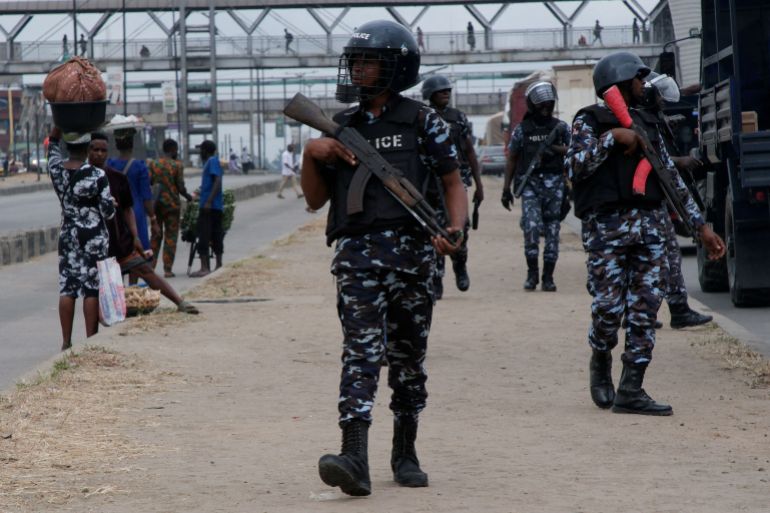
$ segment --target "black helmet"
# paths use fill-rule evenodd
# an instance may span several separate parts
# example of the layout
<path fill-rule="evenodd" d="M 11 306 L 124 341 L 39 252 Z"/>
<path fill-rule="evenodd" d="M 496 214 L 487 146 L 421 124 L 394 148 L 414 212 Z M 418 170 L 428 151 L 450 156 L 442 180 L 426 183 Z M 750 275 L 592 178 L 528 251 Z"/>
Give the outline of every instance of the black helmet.
<path fill-rule="evenodd" d="M 593 80 L 596 93 L 599 97 L 611 86 L 633 79 L 638 74 L 642 79 L 652 70 L 636 55 L 632 53 L 621 51 L 606 56 L 599 60 L 594 69 L 593 74 Z"/>
<path fill-rule="evenodd" d="M 420 61 L 418 46 L 410 31 L 399 23 L 387 20 L 379 20 L 366 23 L 354 32 L 344 48 L 339 61 L 336 97 L 338 101 L 345 103 L 367 100 L 377 96 L 387 90 L 398 92 L 404 91 L 417 83 Z M 354 58 L 379 61 L 380 65 L 377 83 L 375 86 L 358 86 L 353 84 L 351 76 Z"/>
<path fill-rule="evenodd" d="M 450 80 L 446 77 L 442 75 L 434 75 L 424 80 L 421 89 L 423 100 L 429 100 L 434 93 L 439 91 L 450 90 L 453 88 Z"/>

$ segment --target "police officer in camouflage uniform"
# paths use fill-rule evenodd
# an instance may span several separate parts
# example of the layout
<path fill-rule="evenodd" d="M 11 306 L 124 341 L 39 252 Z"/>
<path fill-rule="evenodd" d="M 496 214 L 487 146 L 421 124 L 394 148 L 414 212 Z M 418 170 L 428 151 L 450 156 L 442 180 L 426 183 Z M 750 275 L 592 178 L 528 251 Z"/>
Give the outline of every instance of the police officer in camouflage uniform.
<path fill-rule="evenodd" d="M 618 120 L 603 103 L 582 108 L 576 115 L 572 129 L 572 140 L 567 156 L 573 186 L 576 214 L 582 221 L 582 241 L 587 254 L 588 289 L 592 297 L 592 324 L 587 335 L 592 354 L 590 365 L 590 388 L 593 401 L 601 408 L 613 408 L 614 412 L 653 415 L 672 415 L 671 406 L 653 401 L 642 388 L 645 371 L 651 360 L 655 339 L 656 314 L 665 294 L 667 263 L 665 218 L 667 214 L 661 187 L 654 172 L 647 177 L 645 195 L 634 195 L 631 182 L 640 157 L 641 137 L 631 129 L 622 128 Z M 676 170 L 662 141 L 657 117 L 639 107 L 643 99 L 644 77 L 651 71 L 637 56 L 628 52 L 618 52 L 606 56 L 597 63 L 593 75 L 595 90 L 599 97 L 613 85 L 618 85 L 636 125 L 643 129 L 668 168 L 679 195 L 684 200 L 700 240 L 712 259 L 721 258 L 725 251 L 724 243 L 705 223 L 687 188 Z M 617 334 L 624 312 L 627 317 L 625 349 L 622 355 L 623 369 L 616 395 L 611 375 L 611 350 L 619 343 Z"/>
<path fill-rule="evenodd" d="M 524 235 L 524 249 L 528 269 L 524 290 L 534 290 L 538 284 L 539 240 L 544 233 L 542 291 L 557 291 L 553 276 L 557 259 L 562 205 L 566 190 L 563 159 L 569 144 L 569 128 L 566 123 L 552 116 L 557 96 L 555 87 L 550 82 L 539 81 L 530 85 L 525 93 L 528 110 L 522 122 L 515 128 L 510 141 L 502 198 L 502 205 L 509 210 L 513 202 L 511 187 L 512 180 L 518 184 L 542 144 L 553 130 L 557 130 L 557 136 L 553 145 L 544 149 L 539 166 L 534 169 L 522 191 L 522 213 L 520 225 Z"/>
<path fill-rule="evenodd" d="M 445 255 L 459 248 L 440 236 L 431 239 L 374 176 L 365 184 L 363 212 L 349 215 L 346 208 L 350 185 L 358 165 L 353 154 L 335 139 L 328 137 L 308 141 L 304 154 L 301 181 L 309 209 L 319 209 L 330 199 L 330 210 L 326 232 L 328 244 L 337 241 L 331 269 L 336 278 L 338 311 L 344 337 L 340 391 L 338 403 L 342 442 L 341 455 L 326 454 L 319 460 L 320 479 L 350 495 L 369 495 L 371 491 L 368 462 L 368 431 L 381 365 L 388 362 L 388 383 L 393 390 L 390 405 L 395 417 L 391 464 L 395 481 L 402 486 L 417 487 L 428 486 L 428 475 L 421 470 L 415 449 L 418 417 L 426 402 L 426 373 L 424 363 L 434 304 L 432 282 L 436 254 Z M 450 219 L 449 232 L 461 234 L 467 215 L 467 201 L 448 127 L 434 110 L 398 94 L 418 82 L 419 52 L 411 32 L 393 21 L 374 21 L 360 26 L 344 48 L 339 64 L 337 99 L 344 103 L 360 102 L 355 106 L 334 116 L 336 123 L 355 128 L 417 187 L 423 189 L 438 175 L 444 188 Z"/>
<path fill-rule="evenodd" d="M 443 75 L 434 75 L 423 81 L 421 90 L 423 100 L 428 100 L 430 106 L 436 110 L 450 127 L 450 137 L 457 150 L 462 181 L 467 189 L 475 182 L 474 202 L 479 204 L 483 201 L 484 193 L 477 157 L 473 145 L 471 126 L 466 116 L 461 110 L 448 106 L 451 100 L 452 86 L 451 81 Z M 468 247 L 468 233 L 471 222 L 467 222 L 464 228 L 466 236 L 463 241 L 461 248 L 452 256 L 453 268 L 455 275 L 457 288 L 461 291 L 467 291 L 470 285 L 470 281 L 467 269 Z M 435 285 L 437 300 L 441 297 L 443 290 L 442 280 L 445 272 L 445 258 L 440 256 L 437 260 L 437 272 L 435 280 Z"/>
<path fill-rule="evenodd" d="M 658 116 L 664 141 L 674 163 L 688 186 L 692 187 L 692 172 L 703 165 L 699 160 L 691 156 L 681 156 L 674 133 L 663 111 L 666 103 L 677 103 L 680 98 L 680 90 L 675 80 L 667 75 L 652 72 L 646 77 L 644 105 Z M 666 300 L 671 316 L 670 326 L 675 329 L 697 326 L 710 322 L 714 317 L 699 313 L 690 307 L 688 301 L 688 295 L 681 267 L 682 263 L 681 249 L 678 243 L 674 224 L 669 215 L 666 219 L 667 242 L 666 246 L 669 268 L 666 292 Z M 693 193 L 694 200 L 697 193 Z"/>

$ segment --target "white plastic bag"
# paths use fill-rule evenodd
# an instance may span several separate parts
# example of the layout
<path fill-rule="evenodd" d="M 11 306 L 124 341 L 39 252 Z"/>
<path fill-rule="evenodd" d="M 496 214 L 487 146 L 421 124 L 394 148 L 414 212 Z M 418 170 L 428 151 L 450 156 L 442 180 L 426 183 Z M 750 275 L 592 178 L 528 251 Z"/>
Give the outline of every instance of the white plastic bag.
<path fill-rule="evenodd" d="M 126 317 L 126 310 L 125 291 L 120 266 L 114 257 L 111 257 L 97 262 L 97 267 L 99 279 L 99 314 L 100 322 L 106 326 L 111 326 L 117 323 L 124 321 Z"/>

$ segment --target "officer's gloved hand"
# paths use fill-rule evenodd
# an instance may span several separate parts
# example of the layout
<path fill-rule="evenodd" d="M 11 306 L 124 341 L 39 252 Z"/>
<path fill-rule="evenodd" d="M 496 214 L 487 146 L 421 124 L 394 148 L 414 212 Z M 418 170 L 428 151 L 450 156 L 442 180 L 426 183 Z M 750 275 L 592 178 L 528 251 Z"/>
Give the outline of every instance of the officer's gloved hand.
<path fill-rule="evenodd" d="M 514 198 L 511 190 L 507 188 L 503 191 L 501 201 L 502 205 L 505 209 L 510 211 L 512 206 L 514 202 Z"/>

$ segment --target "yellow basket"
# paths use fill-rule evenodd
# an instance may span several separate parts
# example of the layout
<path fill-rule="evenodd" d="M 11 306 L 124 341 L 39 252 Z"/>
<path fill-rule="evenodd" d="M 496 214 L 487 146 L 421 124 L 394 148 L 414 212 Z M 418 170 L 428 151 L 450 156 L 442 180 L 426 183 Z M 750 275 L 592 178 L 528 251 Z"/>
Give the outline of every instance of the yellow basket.
<path fill-rule="evenodd" d="M 155 310 L 160 305 L 160 292 L 153 290 L 148 287 L 130 286 L 125 288 L 125 293 L 127 316 L 133 316 L 147 314 Z"/>

